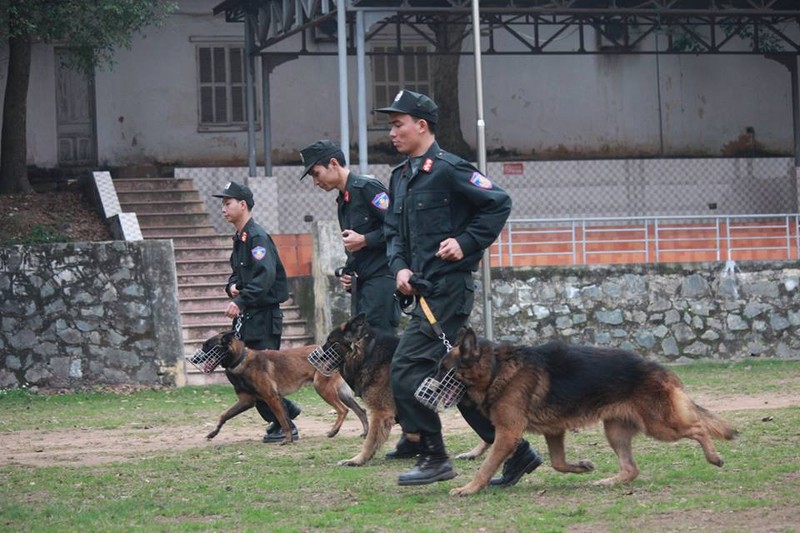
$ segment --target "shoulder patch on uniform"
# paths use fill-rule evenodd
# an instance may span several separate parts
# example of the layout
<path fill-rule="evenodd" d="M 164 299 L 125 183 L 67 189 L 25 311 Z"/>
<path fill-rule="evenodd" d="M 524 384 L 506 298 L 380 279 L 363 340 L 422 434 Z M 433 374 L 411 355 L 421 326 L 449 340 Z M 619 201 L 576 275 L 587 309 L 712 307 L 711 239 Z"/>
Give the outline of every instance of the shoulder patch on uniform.
<path fill-rule="evenodd" d="M 478 172 L 474 172 L 471 177 L 470 180 L 471 183 L 476 186 L 485 189 L 492 189 L 493 185 L 490 179 L 484 176 Z"/>
<path fill-rule="evenodd" d="M 381 210 L 387 210 L 389 205 L 389 198 L 387 192 L 380 192 L 374 196 L 371 202 L 375 207 Z"/>
<path fill-rule="evenodd" d="M 251 250 L 251 253 L 254 258 L 255 259 L 259 261 L 263 259 L 266 255 L 266 249 L 262 246 L 257 246 Z"/>

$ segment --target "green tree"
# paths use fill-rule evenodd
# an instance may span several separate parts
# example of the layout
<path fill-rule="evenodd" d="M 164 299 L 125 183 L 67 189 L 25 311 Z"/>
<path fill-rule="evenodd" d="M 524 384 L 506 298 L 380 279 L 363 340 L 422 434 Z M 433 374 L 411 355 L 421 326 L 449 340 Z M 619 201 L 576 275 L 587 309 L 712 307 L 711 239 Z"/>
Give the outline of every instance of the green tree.
<path fill-rule="evenodd" d="M 69 47 L 71 51 L 71 66 L 89 73 L 95 69 L 112 65 L 114 52 L 121 47 L 129 48 L 134 35 L 142 31 L 145 27 L 163 22 L 168 14 L 177 9 L 174 2 L 159 0 L 0 0 L 0 36 L 8 45 L 8 70 L 3 105 L 3 122 L 0 134 L 0 194 L 25 193 L 32 191 L 26 168 L 27 142 L 26 136 L 27 96 L 30 76 L 31 46 L 33 42 L 56 43 Z"/>

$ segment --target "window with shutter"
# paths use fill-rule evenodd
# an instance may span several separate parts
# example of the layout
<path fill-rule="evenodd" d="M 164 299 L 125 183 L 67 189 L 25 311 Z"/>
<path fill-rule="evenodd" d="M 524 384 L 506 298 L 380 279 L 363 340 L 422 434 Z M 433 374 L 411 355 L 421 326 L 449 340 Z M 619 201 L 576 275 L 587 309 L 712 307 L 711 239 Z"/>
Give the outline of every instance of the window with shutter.
<path fill-rule="evenodd" d="M 215 44 L 197 46 L 198 100 L 198 125 L 200 131 L 239 130 L 245 129 L 247 125 L 245 104 L 246 98 L 244 53 L 242 45 Z M 258 109 L 256 109 L 256 123 L 258 123 Z"/>
<path fill-rule="evenodd" d="M 395 48 L 391 46 L 376 45 L 371 48 L 374 53 L 371 57 L 373 82 L 373 95 L 375 108 L 388 106 L 401 88 L 423 93 L 435 98 L 431 91 L 430 61 L 428 54 L 428 46 L 421 44 L 405 46 L 401 55 L 385 55 Z M 373 113 L 373 125 L 379 127 L 386 127 L 386 117 L 382 115 Z"/>

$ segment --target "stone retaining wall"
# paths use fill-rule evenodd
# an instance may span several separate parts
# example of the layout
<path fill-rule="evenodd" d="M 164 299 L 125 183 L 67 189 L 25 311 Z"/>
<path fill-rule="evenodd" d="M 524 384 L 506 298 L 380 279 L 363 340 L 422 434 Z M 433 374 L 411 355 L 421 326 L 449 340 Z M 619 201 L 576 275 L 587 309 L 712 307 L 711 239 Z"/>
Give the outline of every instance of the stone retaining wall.
<path fill-rule="evenodd" d="M 492 301 L 495 340 L 533 344 L 556 338 L 576 343 L 627 348 L 663 362 L 702 359 L 735 359 L 753 356 L 787 358 L 800 358 L 800 269 L 796 262 L 776 263 L 751 262 L 738 264 L 723 263 L 622 265 L 571 268 L 563 267 L 513 269 L 493 269 Z M 482 330 L 482 306 L 478 299 L 471 320 L 476 329 Z"/>
<path fill-rule="evenodd" d="M 173 385 L 183 380 L 183 351 L 173 247 L 171 240 L 125 241 L 2 247 L 0 253 L 0 388 L 28 387 L 75 388 L 124 383 Z"/>
<path fill-rule="evenodd" d="M 702 359 L 733 359 L 754 356 L 789 358 L 800 358 L 800 265 L 795 262 L 769 262 L 666 264 L 638 264 L 568 267 L 493 268 L 491 298 L 495 341 L 532 344 L 559 339 L 574 343 L 627 348 L 662 362 Z M 335 267 L 345 263 L 336 223 L 319 222 L 314 224 L 314 266 L 317 317 L 316 340 L 321 342 L 333 326 L 347 319 L 350 314 L 350 299 L 333 275 Z M 479 333 L 484 332 L 480 274 L 476 273 L 477 290 L 471 323 Z"/>

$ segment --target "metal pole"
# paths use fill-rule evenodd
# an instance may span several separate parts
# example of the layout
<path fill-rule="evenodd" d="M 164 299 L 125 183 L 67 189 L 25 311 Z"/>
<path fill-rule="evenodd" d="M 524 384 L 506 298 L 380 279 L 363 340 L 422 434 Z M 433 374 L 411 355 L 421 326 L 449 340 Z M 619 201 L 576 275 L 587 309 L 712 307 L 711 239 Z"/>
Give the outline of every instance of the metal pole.
<path fill-rule="evenodd" d="M 348 85 L 346 43 L 346 6 L 347 2 L 340 0 L 337 3 L 337 31 L 339 78 L 340 122 L 340 143 L 346 160 L 349 164 L 349 149 L 350 145 L 349 138 L 348 105 Z"/>
<path fill-rule="evenodd" d="M 357 57 L 357 80 L 358 132 L 358 141 L 359 173 L 363 174 L 367 173 L 368 161 L 367 114 L 366 109 L 366 85 L 365 62 L 365 16 L 363 11 L 358 11 L 356 15 L 356 35 Z"/>
<path fill-rule="evenodd" d="M 483 111 L 482 68 L 481 55 L 480 30 L 480 17 L 478 0 L 472 0 L 473 38 L 475 69 L 477 116 L 477 148 L 478 168 L 483 175 L 487 175 L 486 164 L 485 125 Z M 493 340 L 493 317 L 491 299 L 491 260 L 490 249 L 488 248 L 484 251 L 482 263 L 482 276 L 483 288 L 482 293 L 484 317 L 484 334 L 487 339 Z"/>
<path fill-rule="evenodd" d="M 248 12 L 245 18 L 245 71 L 246 81 L 245 86 L 246 92 L 245 96 L 246 100 L 245 104 L 247 123 L 247 134 L 249 177 L 254 177 L 256 173 L 255 123 L 254 98 L 254 72 L 253 45 L 252 14 Z"/>
<path fill-rule="evenodd" d="M 791 91 L 793 126 L 794 148 L 794 159 L 796 170 L 800 167 L 800 85 L 798 82 L 798 63 L 800 63 L 800 57 L 796 58 L 792 58 L 789 68 L 791 79 Z"/>
<path fill-rule="evenodd" d="M 272 172 L 271 149 L 272 142 L 271 133 L 271 103 L 269 79 L 271 70 L 270 65 L 270 57 L 265 54 L 261 56 L 262 62 L 262 118 L 263 138 L 264 160 L 264 176 L 270 176 Z"/>

